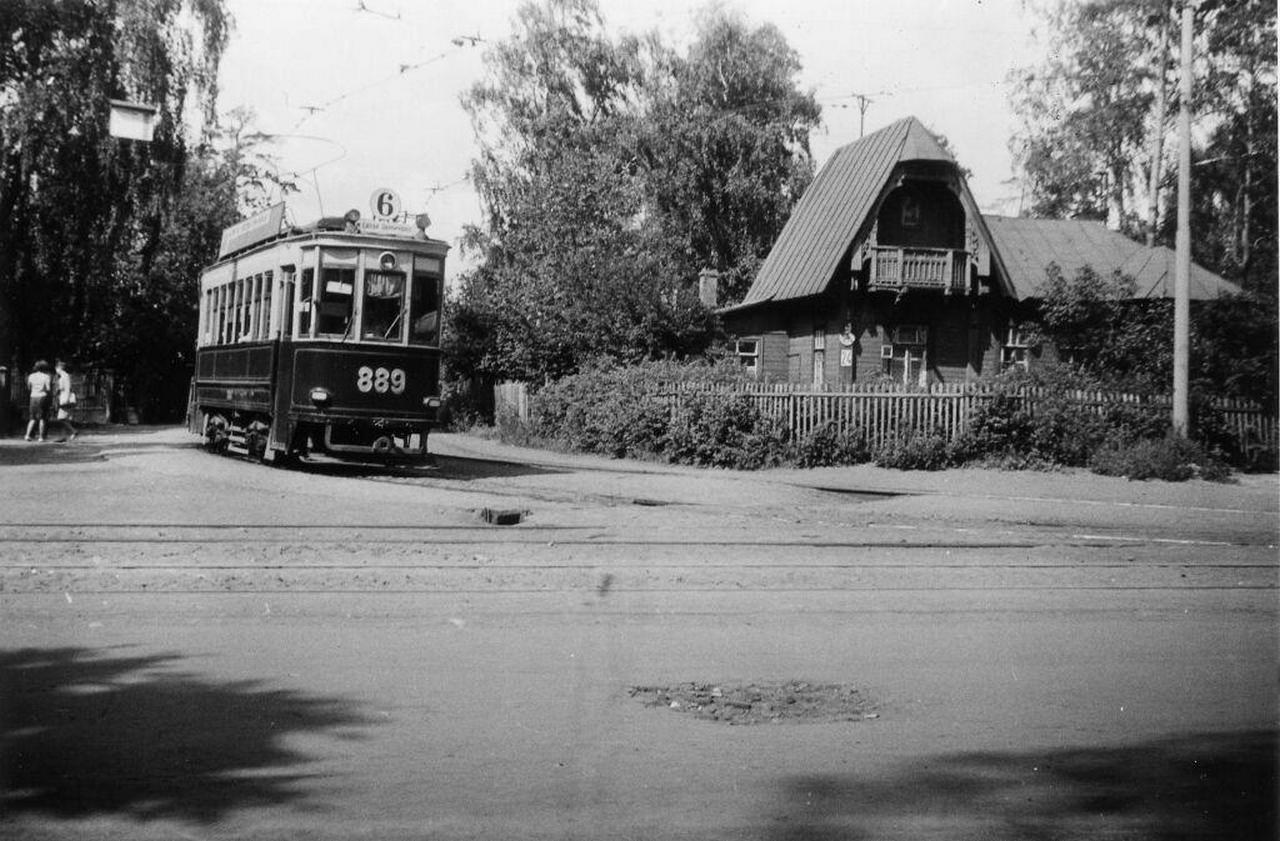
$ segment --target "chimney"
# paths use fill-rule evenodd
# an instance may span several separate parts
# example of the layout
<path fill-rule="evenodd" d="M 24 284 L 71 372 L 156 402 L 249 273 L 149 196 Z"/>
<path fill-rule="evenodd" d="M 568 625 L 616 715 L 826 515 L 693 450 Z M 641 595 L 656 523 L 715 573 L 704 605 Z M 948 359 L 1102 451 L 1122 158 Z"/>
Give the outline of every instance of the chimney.
<path fill-rule="evenodd" d="M 703 305 L 709 309 L 714 309 L 717 305 L 719 272 L 709 268 L 704 268 L 699 272 L 698 281 L 698 291 L 699 299 Z"/>

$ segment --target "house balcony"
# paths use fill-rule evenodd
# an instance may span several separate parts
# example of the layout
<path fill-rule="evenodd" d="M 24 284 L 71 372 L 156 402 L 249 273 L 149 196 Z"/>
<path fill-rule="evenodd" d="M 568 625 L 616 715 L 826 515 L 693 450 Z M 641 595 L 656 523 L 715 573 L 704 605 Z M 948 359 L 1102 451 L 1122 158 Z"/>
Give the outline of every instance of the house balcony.
<path fill-rule="evenodd" d="M 868 289 L 874 291 L 900 291 L 910 289 L 939 290 L 947 294 L 965 294 L 968 290 L 968 253 L 963 250 L 951 249 L 887 246 L 875 246 L 870 249 L 870 262 L 868 278 Z"/>

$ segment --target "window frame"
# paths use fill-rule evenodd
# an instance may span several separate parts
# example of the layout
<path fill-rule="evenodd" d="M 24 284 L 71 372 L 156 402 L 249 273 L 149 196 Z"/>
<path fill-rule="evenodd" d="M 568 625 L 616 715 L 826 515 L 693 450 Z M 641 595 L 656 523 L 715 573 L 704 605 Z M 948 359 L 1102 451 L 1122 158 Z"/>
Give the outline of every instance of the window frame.
<path fill-rule="evenodd" d="M 735 340 L 734 347 L 735 358 L 743 365 L 752 376 L 758 378 L 760 369 L 761 351 L 762 341 L 760 337 L 745 337 Z M 753 348 L 748 351 L 743 348 L 748 344 Z"/>

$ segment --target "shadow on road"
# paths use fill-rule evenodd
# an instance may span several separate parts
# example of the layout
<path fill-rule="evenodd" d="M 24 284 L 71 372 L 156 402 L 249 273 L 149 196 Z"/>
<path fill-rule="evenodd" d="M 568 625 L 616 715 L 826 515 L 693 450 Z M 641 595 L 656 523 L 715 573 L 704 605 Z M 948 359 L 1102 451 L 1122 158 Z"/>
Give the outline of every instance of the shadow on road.
<path fill-rule="evenodd" d="M 382 464 L 352 461 L 342 461 L 321 457 L 309 457 L 295 468 L 304 472 L 343 477 L 416 477 L 443 480 L 465 481 L 478 479 L 561 474 L 568 471 L 558 469 L 506 461 L 493 461 L 485 459 L 432 455 L 426 465 L 402 464 Z"/>
<path fill-rule="evenodd" d="M 213 682 L 173 670 L 174 655 L 102 656 L 77 648 L 0 651 L 0 739 L 3 743 L 0 777 L 4 794 L 3 811 L 11 815 L 28 812 L 69 819 L 111 812 L 140 819 L 175 818 L 211 823 L 234 809 L 278 805 L 304 800 L 307 775 L 295 769 L 310 758 L 287 745 L 289 738 L 304 732 L 327 732 L 338 738 L 359 738 L 358 728 L 371 723 L 344 700 L 308 696 L 292 690 L 263 688 L 257 681 Z"/>
<path fill-rule="evenodd" d="M 1106 749 L 1081 749 L 1047 753 L 974 753 L 928 758 L 889 777 L 801 776 L 788 779 L 768 823 L 779 828 L 769 836 L 777 841 L 829 841 L 833 839 L 946 837 L 1003 840 L 1127 838 L 1165 841 L 1277 839 L 1277 736 L 1272 731 L 1190 736 Z"/>

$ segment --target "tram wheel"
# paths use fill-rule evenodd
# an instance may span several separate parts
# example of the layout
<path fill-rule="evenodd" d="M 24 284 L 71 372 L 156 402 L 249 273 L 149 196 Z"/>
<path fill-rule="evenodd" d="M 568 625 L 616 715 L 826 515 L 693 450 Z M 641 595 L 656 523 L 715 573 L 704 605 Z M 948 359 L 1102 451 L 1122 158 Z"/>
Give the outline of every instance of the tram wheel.
<path fill-rule="evenodd" d="M 229 443 L 229 425 L 225 418 L 220 415 L 206 416 L 204 447 L 207 451 L 216 454 L 225 454 Z"/>

